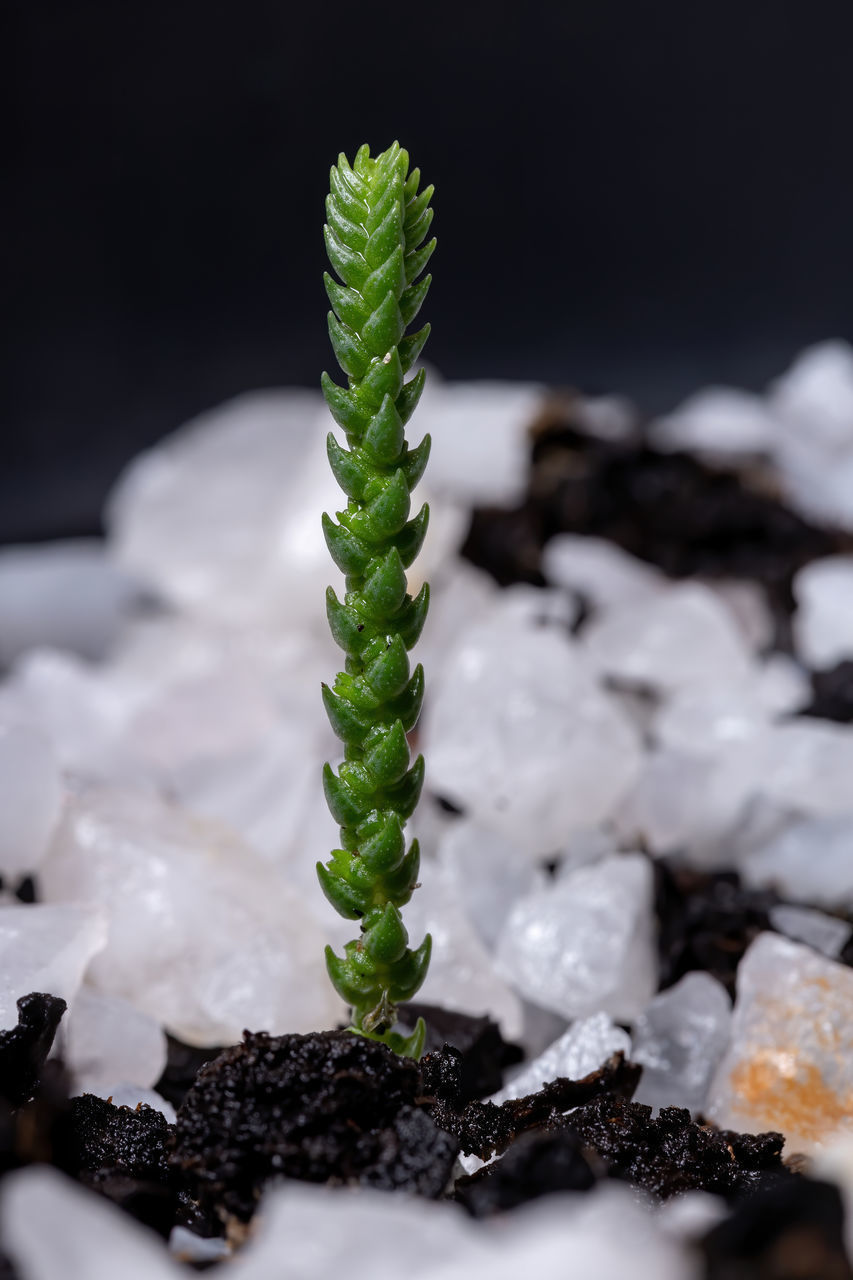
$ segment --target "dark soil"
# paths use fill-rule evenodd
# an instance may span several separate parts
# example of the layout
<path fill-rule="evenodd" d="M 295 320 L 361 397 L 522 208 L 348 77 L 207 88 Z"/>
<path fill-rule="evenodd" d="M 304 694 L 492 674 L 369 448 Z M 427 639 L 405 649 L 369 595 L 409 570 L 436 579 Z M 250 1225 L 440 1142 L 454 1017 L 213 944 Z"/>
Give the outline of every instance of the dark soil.
<path fill-rule="evenodd" d="M 450 1043 L 461 1056 L 459 1095 L 464 1102 L 486 1097 L 496 1092 L 502 1087 L 505 1069 L 523 1061 L 524 1054 L 520 1047 L 503 1041 L 498 1025 L 487 1016 L 475 1016 L 446 1010 L 426 1004 L 412 1003 L 400 1007 L 400 1021 L 413 1026 L 419 1017 L 423 1017 L 427 1028 L 425 1054 L 432 1054 Z"/>
<path fill-rule="evenodd" d="M 840 723 L 853 723 L 853 661 L 847 660 L 828 670 L 812 673 L 813 700 L 800 714 L 828 719 Z"/>
<path fill-rule="evenodd" d="M 33 1097 L 62 1016 L 67 1008 L 66 1002 L 58 997 L 39 993 L 32 993 L 17 1000 L 18 1026 L 9 1030 L 0 1032 L 0 1097 L 11 1107 L 16 1107 Z"/>
<path fill-rule="evenodd" d="M 748 946 L 762 932 L 770 929 L 769 910 L 781 900 L 772 890 L 755 890 L 744 887 L 735 871 L 701 872 L 664 860 L 655 860 L 654 865 L 656 881 L 656 906 L 661 990 L 671 986 L 691 970 L 705 970 L 720 981 L 733 997 L 737 967 Z"/>
<path fill-rule="evenodd" d="M 202 1068 L 179 1110 L 170 1162 L 200 1204 L 248 1222 L 264 1186 L 271 1177 L 288 1176 L 315 1182 L 354 1183 L 439 1197 L 448 1181 L 457 1150 L 456 1142 L 415 1105 L 422 1086 L 417 1064 L 391 1054 L 384 1046 L 344 1031 L 275 1037 L 246 1033 L 242 1042 Z"/>
<path fill-rule="evenodd" d="M 702 1244 L 706 1265 L 705 1280 L 851 1280 L 853 1273 L 844 1246 L 844 1211 L 840 1194 L 835 1186 L 793 1177 L 764 1189 L 735 1207 L 732 1213 L 706 1236 Z"/>
<path fill-rule="evenodd" d="M 780 501 L 764 472 L 708 466 L 686 453 L 661 453 L 640 438 L 616 443 L 593 438 L 581 429 L 570 400 L 555 401 L 534 429 L 527 494 L 514 509 L 482 508 L 474 511 L 462 554 L 505 586 L 518 581 L 545 586 L 540 553 L 550 538 L 563 531 L 605 538 L 676 580 L 689 577 L 738 578 L 755 581 L 765 589 L 777 624 L 777 645 L 790 646 L 791 582 L 796 571 L 811 560 L 850 548 L 853 540 L 847 535 L 814 527 Z"/>

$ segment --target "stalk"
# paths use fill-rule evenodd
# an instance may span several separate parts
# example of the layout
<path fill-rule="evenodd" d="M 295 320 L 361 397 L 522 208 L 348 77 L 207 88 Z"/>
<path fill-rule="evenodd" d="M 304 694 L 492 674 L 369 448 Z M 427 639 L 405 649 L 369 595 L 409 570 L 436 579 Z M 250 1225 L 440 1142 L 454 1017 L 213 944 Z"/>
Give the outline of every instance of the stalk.
<path fill-rule="evenodd" d="M 408 594 L 406 573 L 420 550 L 427 528 L 427 505 L 410 519 L 411 495 L 427 464 L 431 439 L 410 450 L 404 431 L 423 391 L 424 370 L 404 381 L 429 335 L 429 324 L 407 335 L 427 293 L 432 276 L 421 276 L 437 242 L 424 243 L 432 218 L 432 185 L 419 191 L 420 171 L 409 171 L 409 155 L 396 143 L 374 159 L 362 145 L 351 167 L 343 153 L 331 170 L 325 236 L 328 257 L 341 283 L 324 274 L 330 304 L 328 335 L 348 384 L 341 388 L 324 373 L 320 382 L 329 408 L 345 439 L 345 448 L 331 432 L 326 443 L 331 470 L 349 502 L 335 520 L 322 516 L 329 554 L 346 577 L 343 602 L 328 588 L 327 615 L 332 635 L 346 655 L 345 669 L 321 693 L 332 728 L 344 744 L 344 761 L 336 772 L 326 763 L 323 775 L 327 803 L 340 828 L 341 847 L 316 868 L 325 896 L 343 917 L 360 921 L 360 936 L 347 944 L 342 958 L 326 947 L 327 970 L 337 991 L 351 1006 L 352 1029 L 415 1059 L 422 1053 L 425 1029 L 422 1019 L 409 1037 L 394 1031 L 397 1003 L 411 999 L 427 975 L 431 937 L 412 950 L 400 912 L 417 886 L 419 851 L 416 839 L 407 849 L 403 827 L 417 805 L 423 781 L 423 757 L 411 762 L 407 736 L 418 720 L 424 691 L 423 667 L 410 668 L 408 653 L 421 635 L 430 597 L 426 584 L 414 598 Z"/>

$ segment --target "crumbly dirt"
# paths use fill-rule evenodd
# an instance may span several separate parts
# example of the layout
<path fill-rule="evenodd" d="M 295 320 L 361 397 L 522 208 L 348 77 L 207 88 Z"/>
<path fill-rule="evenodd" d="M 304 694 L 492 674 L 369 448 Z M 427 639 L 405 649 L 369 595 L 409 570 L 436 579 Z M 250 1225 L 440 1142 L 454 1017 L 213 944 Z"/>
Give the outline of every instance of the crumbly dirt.
<path fill-rule="evenodd" d="M 392 1054 L 384 1046 L 345 1031 L 274 1037 L 246 1032 L 243 1042 L 203 1067 L 179 1110 L 170 1162 L 200 1204 L 248 1222 L 265 1185 L 272 1177 L 287 1176 L 314 1182 L 348 1183 L 402 1189 L 433 1197 L 439 1196 L 447 1183 L 456 1154 L 456 1141 L 415 1106 L 421 1085 L 417 1064 Z"/>
<path fill-rule="evenodd" d="M 661 990 L 671 986 L 689 971 L 704 970 L 719 980 L 734 997 L 737 967 L 748 946 L 762 932 L 770 929 L 769 910 L 782 900 L 771 890 L 755 890 L 744 887 L 735 871 L 703 872 L 679 866 L 667 860 L 656 860 L 654 864 L 656 880 L 656 903 Z"/>
<path fill-rule="evenodd" d="M 465 1101 L 484 1098 L 496 1092 L 502 1087 L 505 1069 L 521 1062 L 524 1055 L 521 1048 L 504 1040 L 497 1024 L 486 1015 L 476 1016 L 425 1004 L 411 1003 L 400 1007 L 400 1020 L 413 1027 L 419 1016 L 423 1017 L 426 1025 L 425 1054 L 434 1053 L 450 1043 L 461 1055 L 460 1096 Z"/>
<path fill-rule="evenodd" d="M 792 1177 L 763 1189 L 735 1206 L 729 1216 L 712 1229 L 702 1242 L 706 1280 L 851 1280 L 853 1273 L 844 1248 L 844 1211 L 838 1187 L 816 1181 Z"/>
<path fill-rule="evenodd" d="M 446 1046 L 442 1053 L 425 1057 L 422 1064 L 424 1091 L 433 1098 L 431 1113 L 437 1124 L 455 1136 L 463 1153 L 485 1160 L 505 1151 L 518 1136 L 531 1130 L 559 1126 L 565 1112 L 604 1094 L 631 1098 L 641 1076 L 640 1067 L 625 1060 L 623 1053 L 616 1053 L 598 1070 L 577 1081 L 561 1077 L 547 1084 L 538 1092 L 498 1104 L 490 1102 L 470 1102 L 463 1104 L 451 1077 L 454 1052 Z"/>
<path fill-rule="evenodd" d="M 604 538 L 673 577 L 739 578 L 756 581 L 766 590 L 776 624 L 776 643 L 790 648 L 791 581 L 797 570 L 816 558 L 851 549 L 851 536 L 813 526 L 782 503 L 767 472 L 755 467 L 742 470 L 706 465 L 687 453 L 661 453 L 644 442 L 640 433 L 629 441 L 610 442 L 591 437 L 580 428 L 571 398 L 555 399 L 535 428 L 526 496 L 514 509 L 481 508 L 474 511 L 462 553 L 503 585 L 521 581 L 545 586 L 541 563 L 541 549 L 556 533 L 569 532 Z"/>
<path fill-rule="evenodd" d="M 61 1019 L 67 1007 L 66 1002 L 60 998 L 41 993 L 31 993 L 17 1000 L 18 1023 L 15 1028 L 0 1032 L 0 1098 L 12 1108 L 19 1106 L 33 1097 Z"/>

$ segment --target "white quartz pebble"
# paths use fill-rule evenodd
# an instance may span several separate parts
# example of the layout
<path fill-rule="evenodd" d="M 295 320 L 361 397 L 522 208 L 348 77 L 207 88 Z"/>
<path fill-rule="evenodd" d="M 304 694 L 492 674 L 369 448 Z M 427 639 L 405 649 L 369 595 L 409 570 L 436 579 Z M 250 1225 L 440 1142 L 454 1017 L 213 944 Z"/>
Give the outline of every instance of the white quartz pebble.
<path fill-rule="evenodd" d="M 444 383 L 437 379 L 429 379 L 415 420 L 416 434 L 430 433 L 432 441 L 428 477 L 430 490 L 470 506 L 486 504 L 510 505 L 521 498 L 526 484 L 529 449 L 529 429 L 541 411 L 545 391 L 537 385 L 507 382 Z"/>
<path fill-rule="evenodd" d="M 845 910 L 853 910 L 853 812 L 832 817 L 810 817 L 796 819 L 782 825 L 781 829 L 748 851 L 740 866 L 746 883 L 760 887 L 772 887 L 791 900 Z"/>
<path fill-rule="evenodd" d="M 500 935 L 496 952 L 499 972 L 527 999 L 570 1018 L 583 1017 L 601 1010 L 617 1020 L 630 1021 L 646 1007 L 656 988 L 657 964 L 652 934 L 652 871 L 650 862 L 640 854 L 613 855 L 564 875 L 554 884 L 518 900 Z"/>
<path fill-rule="evenodd" d="M 811 908 L 794 905 L 779 904 L 770 908 L 769 920 L 774 929 L 792 939 L 809 945 L 829 958 L 838 959 L 853 933 L 853 926 L 846 921 Z"/>
<path fill-rule="evenodd" d="M 123 997 L 183 1040 L 196 1044 L 227 1044 L 240 1040 L 243 1029 L 300 1032 L 335 1024 L 343 1009 L 328 980 L 323 959 L 323 937 L 311 904 L 226 828 L 197 818 L 145 791 L 91 785 L 72 799 L 42 871 L 43 892 L 49 902 L 83 901 L 101 906 L 109 918 L 109 940 L 89 971 L 90 983 L 104 994 Z"/>
<path fill-rule="evenodd" d="M 658 594 L 666 586 L 667 580 L 659 570 L 637 559 L 606 539 L 560 532 L 545 545 L 542 558 L 542 572 L 549 583 L 577 593 L 594 607 L 604 609 L 619 605 L 633 604 Z"/>
<path fill-rule="evenodd" d="M 853 657 L 853 555 L 838 555 L 811 562 L 800 570 L 794 579 L 793 590 L 797 605 L 793 623 L 794 640 L 799 657 L 810 667 L 818 670 L 832 667 L 837 663 Z"/>
<path fill-rule="evenodd" d="M 27 725 L 0 725 L 0 876 L 13 877 L 37 869 L 46 851 L 50 837 L 59 817 L 63 796 L 63 785 L 55 755 L 49 740 L 43 734 Z"/>
<path fill-rule="evenodd" d="M 14 1172 L 4 1180 L 0 1202 L 0 1234 L 22 1280 L 117 1280 L 181 1280 L 187 1272 L 168 1255 L 161 1239 L 107 1199 L 45 1165 L 34 1165 Z"/>
<path fill-rule="evenodd" d="M 773 1130 L 785 1133 L 787 1153 L 812 1151 L 843 1136 L 853 1134 L 853 1112 L 849 1103 L 853 1092 L 853 969 L 825 958 L 811 948 L 767 932 L 753 942 L 740 962 L 730 1047 L 712 1082 L 708 1114 L 719 1126 L 752 1133 Z"/>
<path fill-rule="evenodd" d="M 497 1104 L 536 1092 L 559 1077 L 577 1081 L 599 1069 L 614 1053 L 621 1052 L 627 1057 L 632 1057 L 631 1037 L 604 1013 L 598 1013 L 576 1021 L 533 1061 L 523 1066 L 507 1085 L 489 1099 Z"/>
<path fill-rule="evenodd" d="M 729 609 L 712 591 L 699 583 L 671 585 L 665 592 L 642 601 L 622 605 L 593 620 L 583 633 L 583 641 L 591 662 L 603 675 L 625 683 L 665 691 L 711 680 L 722 682 L 745 674 L 749 669 L 749 652 Z"/>
<path fill-rule="evenodd" d="M 91 1092 L 103 1096 L 114 1093 L 118 1085 L 132 1085 L 147 1089 L 154 1085 L 165 1068 L 167 1055 L 166 1037 L 157 1022 L 122 998 L 104 994 L 84 985 L 76 996 L 63 1025 L 63 1060 L 72 1074 L 75 1093 Z"/>
<path fill-rule="evenodd" d="M 486 830 L 469 820 L 461 819 L 450 827 L 441 840 L 438 851 L 438 859 L 445 882 L 453 895 L 462 905 L 486 945 L 492 947 L 514 902 L 539 884 L 541 875 L 523 850 L 496 832 Z M 432 874 L 432 868 L 427 868 L 424 874 Z"/>
<path fill-rule="evenodd" d="M 91 659 L 104 658 L 116 637 L 123 618 L 138 592 L 134 585 L 108 557 L 104 544 L 98 539 L 77 539 L 0 548 L 0 665 L 9 664 L 27 649 L 42 646 L 61 648 Z"/>
<path fill-rule="evenodd" d="M 657 1107 L 673 1105 L 698 1112 L 705 1106 L 710 1081 L 728 1044 L 732 1015 L 730 998 L 721 983 L 705 971 L 686 973 L 675 985 L 657 994 L 634 1024 L 632 1060 L 643 1065 L 643 1072 L 634 1100 Z"/>
<path fill-rule="evenodd" d="M 761 396 L 738 389 L 713 385 L 693 394 L 674 411 L 654 422 L 650 429 L 651 442 L 658 448 L 665 450 L 688 450 L 712 456 L 728 456 L 768 452 L 772 446 L 776 432 L 775 421 Z"/>
<path fill-rule="evenodd" d="M 576 828 L 592 826 L 606 818 L 636 779 L 641 759 L 637 733 L 615 701 L 597 686 L 572 639 L 553 626 L 534 626 L 500 611 L 463 633 L 434 684 L 423 722 L 423 739 L 431 789 L 455 802 L 482 825 L 497 830 L 533 856 L 554 854 Z"/>
<path fill-rule="evenodd" d="M 17 1025 L 16 1001 L 22 996 L 35 992 L 49 994 L 71 1002 L 76 995 L 87 967 L 94 956 L 103 948 L 107 938 L 105 914 L 95 906 L 63 904 L 49 905 L 45 904 L 27 905 L 0 905 L 0 1030 Z"/>

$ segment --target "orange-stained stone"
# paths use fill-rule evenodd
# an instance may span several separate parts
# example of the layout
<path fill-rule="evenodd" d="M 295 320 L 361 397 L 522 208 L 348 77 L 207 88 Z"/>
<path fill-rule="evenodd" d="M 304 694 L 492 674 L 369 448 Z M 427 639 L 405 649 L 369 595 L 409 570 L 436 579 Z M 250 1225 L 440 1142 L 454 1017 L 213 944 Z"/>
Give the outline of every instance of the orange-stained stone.
<path fill-rule="evenodd" d="M 760 1050 L 753 1057 L 735 1065 L 730 1078 L 732 1092 L 748 1106 L 753 1120 L 767 1128 L 791 1133 L 816 1143 L 831 1135 L 847 1122 L 853 1121 L 853 1098 L 848 1093 L 843 1099 L 828 1086 L 815 1064 L 798 1057 L 796 1051 Z"/>

